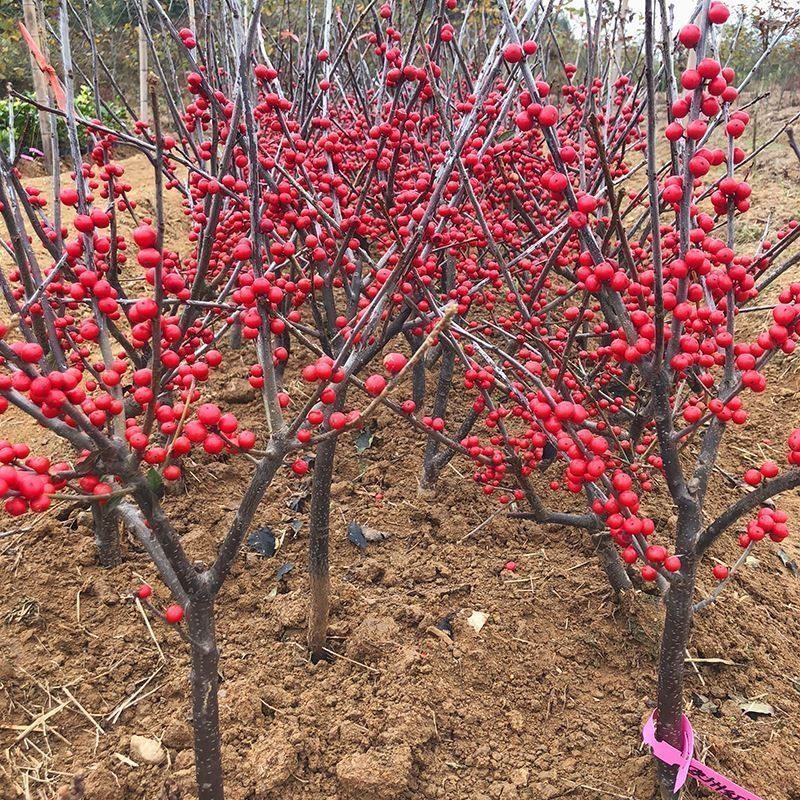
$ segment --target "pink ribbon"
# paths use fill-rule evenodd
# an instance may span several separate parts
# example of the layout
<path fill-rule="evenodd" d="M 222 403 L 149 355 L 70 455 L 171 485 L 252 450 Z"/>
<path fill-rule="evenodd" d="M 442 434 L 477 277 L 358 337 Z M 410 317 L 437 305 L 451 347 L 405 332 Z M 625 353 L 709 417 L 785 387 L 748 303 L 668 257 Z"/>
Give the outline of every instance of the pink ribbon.
<path fill-rule="evenodd" d="M 683 714 L 682 723 L 683 745 L 681 751 L 666 743 L 657 739 L 655 732 L 656 715 L 654 711 L 643 728 L 643 741 L 651 747 L 654 756 L 666 763 L 678 767 L 674 788 L 675 793 L 683 786 L 689 776 L 699 783 L 729 800 L 762 800 L 761 798 L 738 785 L 693 757 L 694 745 L 694 733 L 689 719 Z"/>

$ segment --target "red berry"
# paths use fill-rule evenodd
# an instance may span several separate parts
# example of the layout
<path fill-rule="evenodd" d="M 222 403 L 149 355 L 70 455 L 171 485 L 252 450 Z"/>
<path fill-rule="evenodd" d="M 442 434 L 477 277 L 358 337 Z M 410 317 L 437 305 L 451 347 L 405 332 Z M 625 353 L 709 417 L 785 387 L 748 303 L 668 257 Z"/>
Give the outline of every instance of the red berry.
<path fill-rule="evenodd" d="M 730 12 L 727 6 L 721 2 L 712 2 L 709 9 L 708 16 L 710 22 L 720 25 L 725 23 L 728 19 L 730 15 Z"/>
<path fill-rule="evenodd" d="M 712 571 L 714 577 L 718 580 L 723 580 L 728 577 L 729 573 L 728 567 L 723 564 L 715 564 Z"/>
<path fill-rule="evenodd" d="M 649 565 L 644 565 L 641 569 L 641 573 L 642 579 L 649 582 L 655 580 L 657 576 L 657 572 L 656 569 Z"/>
<path fill-rule="evenodd" d="M 216 405 L 209 403 L 198 406 L 196 414 L 198 419 L 203 425 L 215 425 L 220 419 L 222 415 L 220 410 Z"/>
<path fill-rule="evenodd" d="M 79 214 L 75 218 L 73 223 L 75 228 L 82 233 L 90 233 L 94 230 L 95 224 L 91 216 L 83 214 Z"/>
<path fill-rule="evenodd" d="M 339 430 L 345 427 L 347 421 L 347 417 L 344 413 L 337 411 L 330 414 L 329 420 L 329 424 L 331 429 L 335 430 Z"/>
<path fill-rule="evenodd" d="M 28 342 L 21 346 L 18 351 L 19 356 L 25 363 L 36 363 L 41 359 L 44 353 L 42 346 L 34 342 Z"/>
<path fill-rule="evenodd" d="M 503 50 L 503 56 L 506 61 L 510 63 L 517 63 L 523 60 L 525 54 L 522 47 L 518 44 L 514 43 L 508 43 Z"/>
<path fill-rule="evenodd" d="M 203 443 L 203 449 L 208 453 L 212 455 L 216 455 L 222 452 L 225 447 L 225 441 L 219 436 L 217 434 L 211 433 L 205 439 Z"/>
<path fill-rule="evenodd" d="M 233 249 L 232 254 L 235 260 L 246 260 L 250 258 L 252 254 L 252 246 L 249 240 L 243 238 Z"/>
<path fill-rule="evenodd" d="M 302 476 L 308 473 L 309 469 L 309 465 L 304 459 L 298 459 L 293 462 L 292 467 L 293 472 L 298 476 Z"/>
<path fill-rule="evenodd" d="M 256 436 L 254 432 L 247 430 L 241 430 L 237 437 L 237 443 L 240 448 L 244 450 L 248 450 L 255 446 L 256 440 Z"/>
<path fill-rule="evenodd" d="M 659 563 L 664 561 L 667 556 L 667 551 L 663 546 L 657 545 L 651 545 L 646 548 L 645 555 L 649 561 Z"/>
<path fill-rule="evenodd" d="M 136 594 L 138 598 L 143 599 L 149 598 L 152 594 L 152 589 L 150 585 L 146 584 L 142 584 L 137 591 Z"/>
<path fill-rule="evenodd" d="M 696 47 L 700 40 L 701 36 L 701 30 L 696 24 L 686 24 L 680 31 L 678 36 L 679 40 L 685 47 L 690 48 Z"/>
<path fill-rule="evenodd" d="M 178 604 L 172 604 L 165 610 L 165 621 L 171 624 L 177 624 L 184 618 L 184 609 Z"/>
<path fill-rule="evenodd" d="M 181 476 L 182 472 L 179 466 L 175 464 L 172 464 L 165 467 L 163 471 L 163 475 L 166 480 L 173 481 L 178 480 Z"/>
<path fill-rule="evenodd" d="M 384 367 L 389 373 L 394 374 L 399 373 L 405 366 L 408 360 L 402 353 L 397 352 L 393 352 L 386 355 L 383 360 Z"/>
<path fill-rule="evenodd" d="M 665 568 L 670 572 L 678 572 L 681 568 L 681 562 L 680 557 L 673 555 L 666 558 L 664 562 Z"/>
<path fill-rule="evenodd" d="M 65 205 L 72 206 L 76 206 L 79 200 L 78 193 L 76 189 L 72 187 L 63 187 L 60 192 L 60 200 Z"/>
<path fill-rule="evenodd" d="M 748 469 L 744 474 L 744 480 L 748 485 L 753 486 L 757 486 L 761 482 L 762 478 L 762 474 L 759 470 L 755 469 Z"/>
<path fill-rule="evenodd" d="M 767 478 L 772 478 L 777 476 L 779 472 L 779 468 L 777 464 L 772 461 L 765 461 L 761 466 L 760 470 L 762 475 Z"/>
<path fill-rule="evenodd" d="M 380 395 L 386 387 L 387 383 L 386 379 L 382 375 L 374 374 L 367 378 L 364 385 L 367 393 L 374 397 Z"/>
<path fill-rule="evenodd" d="M 141 225 L 133 230 L 133 238 L 138 247 L 143 248 L 150 248 L 154 247 L 157 241 L 157 232 L 149 225 Z"/>
<path fill-rule="evenodd" d="M 549 105 L 545 105 L 541 110 L 538 116 L 538 119 L 541 126 L 546 127 L 550 127 L 554 125 L 558 122 L 559 115 L 558 110 L 555 106 Z M 553 188 L 552 181 L 551 182 L 551 188 Z"/>

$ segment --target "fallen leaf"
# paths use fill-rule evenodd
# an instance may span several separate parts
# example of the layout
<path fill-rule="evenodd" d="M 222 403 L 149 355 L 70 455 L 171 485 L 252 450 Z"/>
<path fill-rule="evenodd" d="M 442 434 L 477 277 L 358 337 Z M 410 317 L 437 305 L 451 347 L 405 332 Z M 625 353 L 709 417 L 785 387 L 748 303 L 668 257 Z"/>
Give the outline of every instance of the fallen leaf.
<path fill-rule="evenodd" d="M 375 436 L 375 430 L 371 426 L 361 431 L 355 441 L 355 448 L 357 453 L 361 454 L 372 446 Z"/>
<path fill-rule="evenodd" d="M 799 571 L 797 563 L 782 549 L 778 549 L 775 553 L 785 567 L 790 571 L 793 576 L 797 577 Z"/>
<path fill-rule="evenodd" d="M 774 710 L 772 706 L 767 703 L 758 701 L 745 701 L 739 703 L 739 708 L 744 714 L 754 718 L 760 716 L 770 716 L 774 714 Z"/>
<path fill-rule="evenodd" d="M 362 527 L 357 522 L 353 521 L 348 524 L 347 531 L 347 539 L 362 550 L 366 549 L 368 543 Z"/>
<path fill-rule="evenodd" d="M 270 527 L 266 526 L 258 529 L 249 535 L 247 541 L 250 548 L 258 554 L 268 557 L 274 556 L 276 549 L 276 539 Z"/>
<path fill-rule="evenodd" d="M 302 513 L 310 496 L 310 492 L 302 492 L 295 495 L 291 496 L 287 502 L 287 506 L 293 511 L 297 513 Z"/>
<path fill-rule="evenodd" d="M 443 632 L 452 639 L 453 634 L 452 621 L 455 616 L 456 612 L 454 611 L 441 618 L 435 625 L 436 629 Z"/>
<path fill-rule="evenodd" d="M 709 698 L 704 695 L 697 693 L 692 696 L 692 703 L 701 711 L 707 713 L 715 713 L 718 709 L 717 705 Z"/>
<path fill-rule="evenodd" d="M 474 610 L 466 622 L 474 629 L 476 633 L 479 633 L 485 625 L 489 618 L 489 615 L 482 611 Z"/>
<path fill-rule="evenodd" d="M 382 541 L 387 539 L 392 535 L 388 532 L 383 531 L 367 526 L 362 526 L 362 531 L 365 538 L 368 543 L 373 543 Z"/>
<path fill-rule="evenodd" d="M 302 520 L 295 519 L 291 519 L 286 523 L 291 530 L 294 536 L 296 536 L 302 528 L 303 524 Z"/>

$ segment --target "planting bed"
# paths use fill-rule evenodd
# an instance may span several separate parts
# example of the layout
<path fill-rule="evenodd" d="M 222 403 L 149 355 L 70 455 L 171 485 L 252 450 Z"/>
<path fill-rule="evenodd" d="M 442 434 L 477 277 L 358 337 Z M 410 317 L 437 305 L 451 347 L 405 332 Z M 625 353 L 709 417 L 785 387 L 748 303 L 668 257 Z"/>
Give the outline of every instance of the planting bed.
<path fill-rule="evenodd" d="M 646 0 L 639 30 L 627 2 L 583 9 L 503 0 L 462 10 L 457 2 L 307 5 L 307 14 L 236 1 L 177 11 L 154 0 L 129 5 L 138 40 L 138 116 L 99 53 L 92 10 L 58 0 L 58 26 L 44 30 L 44 4 L 26 0 L 19 30 L 31 55 L 37 103 L 9 88 L 9 129 L 0 154 L 0 295 L 8 312 L 0 327 L 0 756 L 0 800 L 340 800 L 608 798 L 677 800 L 705 796 L 666 753 L 679 748 L 768 800 L 800 800 L 800 542 L 800 368 L 799 170 L 792 109 L 769 109 L 765 63 L 797 50 L 799 18 L 778 3 L 750 13 L 705 0 L 673 31 L 665 1 Z M 16 169 L 16 104 L 37 118 L 52 178 Z M 761 41 L 753 58 L 740 58 L 740 35 Z"/>
<path fill-rule="evenodd" d="M 282 471 L 256 515 L 255 527 L 268 524 L 283 543 L 272 558 L 245 548 L 219 598 L 220 696 L 227 795 L 231 798 L 471 798 L 653 798 L 654 761 L 640 742 L 640 728 L 653 706 L 661 608 L 655 597 L 635 590 L 615 604 L 585 534 L 506 519 L 500 506 L 472 489 L 469 465 L 455 460 L 432 495 L 418 490 L 420 444 L 397 420 L 379 414 L 373 447 L 359 453 L 352 436 L 342 440 L 331 508 L 332 611 L 329 646 L 343 657 L 311 666 L 305 650 L 307 510 L 302 504 L 310 480 Z M 90 520 L 57 502 L 48 514 L 18 522 L 0 541 L 0 698 L 2 704 L 0 798 L 50 797 L 76 773 L 84 775 L 87 798 L 145 800 L 194 796 L 187 648 L 175 629 L 155 624 L 151 635 L 131 596 L 143 579 L 153 584 L 160 605 L 170 601 L 146 556 L 127 540 L 124 564 L 107 571 L 96 566 Z M 698 614 L 687 657 L 693 658 L 686 694 L 705 760 L 770 800 L 800 798 L 797 722 L 800 714 L 800 583 L 781 559 L 800 562 L 799 542 L 792 536 L 780 545 L 765 542 L 712 611 Z M 172 499 L 169 511 L 188 550 L 209 560 L 232 515 L 251 468 L 243 461 L 206 459 L 187 463 L 185 495 Z M 727 439 L 722 468 L 739 475 L 753 450 L 764 458 L 780 447 L 780 430 L 800 425 L 799 376 L 777 361 L 768 374 L 782 386 L 753 411 L 752 436 Z M 245 378 L 248 366 L 233 353 L 210 395 L 260 434 L 260 404 Z M 160 739 L 166 758 L 160 765 L 133 764 L 131 735 Z M 56 447 L 45 433 L 10 411 L 2 422 L 42 451 Z M 346 538 L 352 520 L 389 534 L 362 551 Z M 756 177 L 784 186 L 792 155 L 781 152 Z M 710 510 L 722 508 L 738 490 L 716 474 Z M 124 164 L 133 184 L 150 173 L 136 157 Z M 713 553 L 729 563 L 738 549 L 731 535 Z M 781 501 L 795 523 L 800 505 L 794 492 Z M 467 622 L 474 610 L 489 614 L 479 633 Z M 769 714 L 743 713 L 739 704 L 748 701 Z M 451 616 L 451 637 L 435 627 Z M 168 219 L 179 225 L 176 208 L 167 207 Z M 294 567 L 280 580 L 275 573 L 289 563 Z M 704 590 L 713 588 L 710 574 L 700 578 Z M 653 508 L 656 523 L 669 523 Z"/>

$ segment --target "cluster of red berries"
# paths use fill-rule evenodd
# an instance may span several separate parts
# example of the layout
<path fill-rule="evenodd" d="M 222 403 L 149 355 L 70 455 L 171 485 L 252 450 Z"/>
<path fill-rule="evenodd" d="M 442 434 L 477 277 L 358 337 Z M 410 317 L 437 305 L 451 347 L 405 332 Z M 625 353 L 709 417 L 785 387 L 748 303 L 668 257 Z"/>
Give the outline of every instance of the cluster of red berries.
<path fill-rule="evenodd" d="M 665 176 L 660 197 L 676 210 L 690 204 L 690 229 L 660 225 L 662 287 L 657 287 L 652 238 L 638 237 L 616 249 L 611 237 L 595 250 L 585 245 L 598 230 L 613 232 L 616 207 L 584 178 L 607 170 L 610 181 L 623 181 L 647 144 L 636 82 L 622 75 L 609 88 L 600 77 L 581 84 L 575 64 L 564 65 L 565 85 L 553 87 L 539 75 L 527 86 L 538 48 L 534 40 L 506 44 L 501 55 L 508 68 L 484 96 L 457 89 L 447 101 L 453 120 L 441 120 L 432 85 L 443 73 L 431 47 L 425 62 L 409 63 L 402 33 L 392 23 L 392 5 L 386 2 L 378 11 L 382 31 L 366 34 L 388 86 L 410 102 L 379 101 L 370 114 L 358 102 L 334 103 L 308 120 L 300 119 L 278 83 L 279 71 L 263 63 L 252 68 L 259 87 L 253 109 L 259 168 L 273 176 L 260 190 L 260 218 L 251 219 L 251 155 L 241 141 L 231 142 L 235 104 L 204 65 L 186 76 L 190 99 L 181 114 L 199 161 L 181 203 L 191 229 L 180 253 L 166 247 L 152 218 L 140 215 L 130 237 L 117 230 L 118 213 L 136 208 L 123 166 L 111 157 L 115 138 L 98 131 L 83 171 L 87 192 L 65 185 L 58 198 L 75 216 L 49 239 L 64 242 L 64 272 L 47 272 L 48 286 L 21 316 L 31 330 L 53 308 L 55 333 L 69 363 L 53 370 L 42 344 L 26 340 L 9 343 L 1 358 L 0 413 L 17 392 L 43 416 L 76 428 L 83 417 L 105 432 L 124 419 L 125 440 L 136 457 L 176 480 L 182 457 L 201 450 L 210 456 L 252 450 L 257 438 L 210 398 L 207 383 L 224 358 L 216 346 L 221 330 L 236 327 L 247 342 L 270 336 L 273 364 L 282 375 L 290 360 L 290 335 L 321 324 L 337 340 L 359 348 L 376 344 L 375 326 L 363 326 L 380 299 L 382 326 L 413 305 L 420 318 L 409 317 L 403 332 L 419 339 L 431 331 L 437 305 L 457 303 L 467 412 L 481 421 L 458 438 L 475 462 L 474 479 L 503 503 L 524 500 L 524 491 L 507 485 L 518 464 L 523 479 L 557 461 L 547 480 L 552 490 L 592 494 L 591 508 L 606 524 L 628 563 L 640 562 L 644 580 L 681 569 L 681 557 L 650 541 L 656 526 L 641 510 L 663 467 L 651 418 L 639 432 L 626 427 L 626 412 L 646 406 L 635 371 L 651 361 L 660 337 L 677 387 L 673 414 L 686 422 L 685 437 L 711 418 L 742 425 L 749 418 L 740 392 L 719 392 L 719 375 L 732 352 L 737 383 L 752 392 L 766 389 L 763 365 L 774 352 L 792 353 L 799 333 L 800 283 L 782 291 L 770 325 L 752 341 L 738 341 L 727 325 L 731 301 L 741 305 L 757 296 L 756 281 L 797 227 L 791 224 L 749 257 L 718 236 L 719 216 L 748 211 L 752 187 L 733 173 L 746 154 L 733 144 L 748 130 L 749 114 L 730 106 L 738 99 L 734 72 L 710 57 L 683 71 L 665 137 L 683 142 L 691 154 L 685 173 Z M 294 357 L 291 366 L 314 398 L 296 433 L 298 444 L 312 446 L 317 435 L 357 424 L 361 412 L 332 410 L 347 374 L 332 356 Z M 12 513 L 43 507 L 59 484 L 51 470 L 7 444 L 0 448 L 1 493 Z M 364 368 L 363 386 L 368 398 L 379 397 L 408 364 L 408 356 L 394 350 L 383 355 L 383 370 Z M 462 427 L 404 398 L 401 409 L 436 435 Z M 452 133 L 470 114 L 476 122 L 459 147 L 460 168 L 437 188 L 437 176 L 452 157 Z M 103 497 L 112 491 L 112 477 L 88 472 L 75 481 L 81 491 Z M 127 298 L 116 273 L 139 268 L 144 290 Z M 687 49 L 700 47 L 706 22 L 684 26 L 678 38 Z M 743 477 L 753 487 L 778 475 L 778 465 L 766 462 Z M 126 339 L 111 357 L 98 351 L 110 323 Z M 786 525 L 774 515 L 759 514 L 757 529 L 781 537 Z M 29 292 L 19 269 L 9 275 L 13 299 L 23 305 Z M 592 96 L 606 151 L 586 133 Z M 177 169 L 174 137 L 163 136 L 165 173 Z M 328 290 L 348 298 L 346 313 L 318 302 Z M 248 368 L 249 386 L 264 390 L 266 363 Z M 730 14 L 717 0 L 709 7 L 708 22 L 720 26 Z M 800 464 L 800 432 L 789 437 L 789 463 Z M 208 172 L 227 143 L 231 161 L 218 175 Z M 725 147 L 709 143 L 722 111 Z M 443 20 L 437 32 L 445 46 L 453 40 L 454 26 Z M 298 477 L 308 474 L 309 460 L 295 457 L 290 467 Z M 326 49 L 315 54 L 326 76 L 334 61 Z M 183 28 L 178 35 L 189 50 L 197 46 L 193 31 Z M 290 407 L 290 395 L 281 389 L 274 399 L 282 410 Z M 631 210 L 646 206 L 642 194 L 630 191 Z M 657 331 L 654 308 L 662 303 L 666 324 Z M 45 195 L 30 190 L 31 204 L 46 208 Z M 145 366 L 157 351 L 158 368 Z"/>
<path fill-rule="evenodd" d="M 69 470 L 69 466 L 63 463 L 52 464 L 48 457 L 32 456 L 29 446 L 23 443 L 13 443 L 7 440 L 0 440 L 0 498 L 4 498 L 4 507 L 6 512 L 13 516 L 18 516 L 29 511 L 42 512 L 51 505 L 51 495 L 67 482 L 57 474 Z"/>

